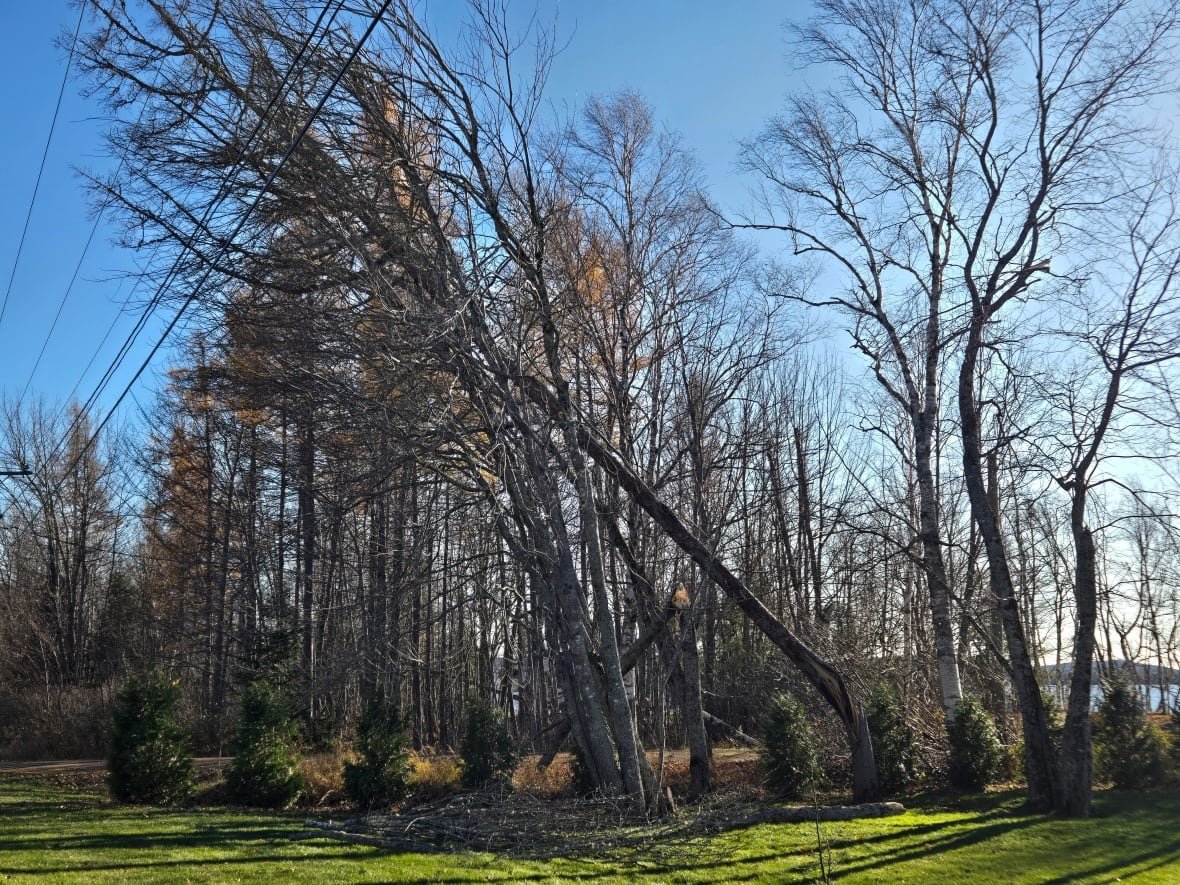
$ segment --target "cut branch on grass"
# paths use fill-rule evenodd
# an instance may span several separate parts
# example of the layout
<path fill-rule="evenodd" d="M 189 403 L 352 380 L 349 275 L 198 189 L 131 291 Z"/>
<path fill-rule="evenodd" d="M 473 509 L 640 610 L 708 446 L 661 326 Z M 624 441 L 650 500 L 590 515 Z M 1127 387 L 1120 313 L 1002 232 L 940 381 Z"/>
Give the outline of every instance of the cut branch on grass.
<path fill-rule="evenodd" d="M 305 820 L 305 830 L 292 836 L 297 839 L 324 837 L 400 851 L 443 852 L 458 849 L 492 851 L 518 857 L 537 858 L 605 856 L 643 851 L 645 857 L 686 848 L 700 837 L 772 823 L 809 823 L 817 821 L 843 821 L 899 815 L 906 811 L 900 803 L 888 802 L 846 806 L 789 806 L 754 804 L 725 796 L 651 823 L 622 801 L 607 799 L 542 800 L 523 793 L 502 794 L 488 791 L 460 795 L 392 815 L 374 815 L 339 821 Z"/>

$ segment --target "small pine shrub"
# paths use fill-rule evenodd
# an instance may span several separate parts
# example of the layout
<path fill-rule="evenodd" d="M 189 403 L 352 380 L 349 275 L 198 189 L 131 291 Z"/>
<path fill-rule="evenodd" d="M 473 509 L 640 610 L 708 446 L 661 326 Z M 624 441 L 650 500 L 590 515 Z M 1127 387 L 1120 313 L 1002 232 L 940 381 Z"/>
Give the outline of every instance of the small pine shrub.
<path fill-rule="evenodd" d="M 235 738 L 235 754 L 227 772 L 226 785 L 231 799 L 241 804 L 275 808 L 287 808 L 297 800 L 303 788 L 303 780 L 300 774 L 300 756 L 296 739 L 298 727 L 292 718 L 286 700 L 275 686 L 267 680 L 257 680 L 247 686 L 242 697 L 240 719 Z"/>
<path fill-rule="evenodd" d="M 516 763 L 516 757 L 503 713 L 481 698 L 471 698 L 466 708 L 466 726 L 460 749 L 462 784 L 468 788 L 478 788 L 494 783 L 505 783 L 510 784 Z"/>
<path fill-rule="evenodd" d="M 773 696 L 762 721 L 763 743 L 761 754 L 766 784 L 771 791 L 781 798 L 800 798 L 807 787 L 815 782 L 818 775 L 815 739 L 803 706 L 792 694 L 780 693 Z"/>
<path fill-rule="evenodd" d="M 1164 768 L 1163 742 L 1158 731 L 1147 721 L 1141 699 L 1133 686 L 1121 677 L 1111 677 L 1104 682 L 1104 697 L 1099 707 L 1097 724 L 1094 730 L 1095 768 L 1099 778 L 1112 784 L 1118 789 L 1137 789 L 1157 783 L 1162 776 Z"/>
<path fill-rule="evenodd" d="M 346 794 L 352 802 L 367 808 L 389 806 L 408 796 L 410 767 L 405 735 L 396 705 L 380 694 L 370 701 L 359 723 L 356 748 L 361 758 L 354 763 L 346 763 L 344 767 L 344 786 Z"/>
<path fill-rule="evenodd" d="M 914 779 L 916 752 L 914 733 L 902 714 L 900 697 L 892 687 L 882 683 L 877 686 L 870 697 L 866 711 L 873 748 L 876 759 L 880 786 L 886 794 L 895 794 L 901 791 Z"/>
<path fill-rule="evenodd" d="M 979 791 L 997 778 L 1003 765 L 1004 755 L 992 718 L 977 700 L 963 699 L 957 705 L 954 718 L 948 729 L 950 749 L 949 779 L 953 786 L 963 791 Z"/>
<path fill-rule="evenodd" d="M 179 688 L 162 671 L 133 675 L 118 694 L 114 716 L 114 732 L 108 760 L 108 782 L 113 798 L 120 802 L 133 803 L 175 804 L 190 799 L 195 787 L 195 772 L 188 738 L 178 721 L 181 696 Z"/>

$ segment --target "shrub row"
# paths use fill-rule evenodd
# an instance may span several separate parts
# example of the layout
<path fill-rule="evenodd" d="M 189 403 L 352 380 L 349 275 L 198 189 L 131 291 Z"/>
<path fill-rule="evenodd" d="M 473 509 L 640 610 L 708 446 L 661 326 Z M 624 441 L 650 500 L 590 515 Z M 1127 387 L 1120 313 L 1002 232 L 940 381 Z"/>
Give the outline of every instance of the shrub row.
<path fill-rule="evenodd" d="M 144 672 L 131 677 L 117 697 L 108 767 L 111 795 L 121 802 L 174 804 L 191 798 L 195 783 L 190 744 L 179 722 L 180 691 L 176 683 L 160 672 Z M 258 679 L 243 691 L 233 760 L 226 774 L 228 797 L 241 804 L 280 808 L 292 806 L 305 790 L 296 722 L 285 693 L 272 680 Z M 1173 714 L 1171 743 L 1147 720 L 1137 691 L 1117 677 L 1108 681 L 1094 728 L 1095 776 L 1121 790 L 1159 784 L 1170 762 L 1180 770 L 1180 709 Z M 368 705 L 357 729 L 356 759 L 343 762 L 343 792 L 355 804 L 364 808 L 387 807 L 409 796 L 412 769 L 403 725 L 396 705 L 378 693 Z M 790 693 L 773 695 L 762 721 L 762 759 L 767 787 L 779 798 L 806 798 L 821 776 L 815 736 L 802 704 Z M 993 720 L 979 702 L 961 700 L 948 727 L 949 783 L 958 789 L 977 792 L 996 780 L 1003 768 L 1004 755 Z M 483 699 L 472 698 L 468 703 L 457 778 L 468 788 L 510 784 L 516 761 L 503 713 Z M 898 794 L 915 779 L 916 762 L 915 733 L 905 719 L 897 693 L 881 685 L 871 695 L 866 710 L 883 792 Z M 593 786 L 577 752 L 572 766 L 576 793 L 588 793 Z M 1059 714 L 1053 732 L 1059 735 Z"/>
<path fill-rule="evenodd" d="M 1158 784 L 1165 777 L 1168 760 L 1180 772 L 1180 709 L 1173 713 L 1171 746 L 1159 729 L 1148 723 L 1138 692 L 1124 681 L 1116 677 L 1106 682 L 1104 699 L 1095 718 L 1093 737 L 1096 780 L 1124 789 L 1135 789 Z M 799 701 L 789 694 L 774 696 L 762 720 L 763 743 L 762 758 L 767 788 L 780 798 L 804 798 L 819 775 L 814 734 Z M 998 779 L 1004 768 L 1005 755 L 993 719 L 978 701 L 965 699 L 959 703 L 948 727 L 948 780 L 955 789 L 977 792 Z M 887 687 L 878 687 L 871 696 L 866 711 L 882 789 L 887 795 L 901 792 L 915 777 L 916 750 L 914 733 L 905 720 L 897 694 Z M 1060 740 L 1061 715 L 1053 710 L 1052 739 Z"/>
<path fill-rule="evenodd" d="M 114 731 L 108 763 L 108 783 L 115 800 L 130 803 L 175 804 L 191 798 L 196 783 L 190 743 L 179 721 L 180 692 L 177 683 L 161 672 L 144 672 L 130 678 L 118 696 L 114 716 Z M 275 808 L 290 808 L 305 791 L 298 726 L 286 694 L 273 680 L 264 678 L 250 683 L 243 692 L 233 758 L 225 776 L 228 797 L 239 804 Z M 356 743 L 357 759 L 343 762 L 343 792 L 354 804 L 367 808 L 388 807 L 409 795 L 411 767 L 404 728 L 396 705 L 379 693 L 369 703 L 359 724 Z M 460 780 L 468 788 L 510 784 L 516 761 L 503 714 L 483 699 L 472 699 L 467 706 L 467 725 L 460 752 Z"/>

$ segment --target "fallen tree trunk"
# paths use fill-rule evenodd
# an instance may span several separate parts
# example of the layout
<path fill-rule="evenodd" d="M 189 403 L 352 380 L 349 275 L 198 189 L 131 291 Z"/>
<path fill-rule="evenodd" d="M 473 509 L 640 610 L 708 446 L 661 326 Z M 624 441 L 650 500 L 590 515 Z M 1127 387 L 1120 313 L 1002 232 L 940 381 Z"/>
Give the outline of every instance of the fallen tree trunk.
<path fill-rule="evenodd" d="M 703 710 L 704 719 L 707 726 L 724 737 L 738 742 L 750 748 L 755 748 L 763 746 L 760 741 L 746 734 L 739 728 Z"/>
<path fill-rule="evenodd" d="M 577 442 L 604 472 L 612 477 L 666 534 L 675 543 L 722 589 L 766 636 L 779 647 L 827 701 L 844 724 L 851 750 L 854 801 L 871 802 L 881 797 L 867 720 L 859 703 L 852 696 L 841 673 L 791 632 L 746 586 L 637 475 L 583 426 L 578 426 Z M 534 395 L 548 406 L 549 392 L 537 384 Z"/>
<path fill-rule="evenodd" d="M 585 425 L 562 409 L 556 395 L 543 381 L 513 372 L 510 376 L 533 403 L 558 419 L 573 421 L 573 444 L 586 453 L 604 473 L 610 476 L 674 543 L 696 563 L 722 591 L 728 595 L 757 628 L 779 648 L 824 698 L 842 721 L 850 747 L 854 802 L 875 802 L 881 795 L 868 723 L 860 703 L 852 696 L 842 674 L 788 629 L 696 535 L 654 491 L 607 446 L 599 442 Z M 523 421 L 517 414 L 512 420 Z"/>

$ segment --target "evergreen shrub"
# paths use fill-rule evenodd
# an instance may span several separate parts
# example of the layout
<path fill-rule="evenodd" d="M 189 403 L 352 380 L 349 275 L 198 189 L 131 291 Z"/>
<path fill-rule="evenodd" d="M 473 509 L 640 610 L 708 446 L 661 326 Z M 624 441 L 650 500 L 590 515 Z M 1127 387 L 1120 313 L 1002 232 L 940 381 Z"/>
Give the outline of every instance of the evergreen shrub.
<path fill-rule="evenodd" d="M 916 753 L 914 732 L 903 715 L 900 697 L 895 689 L 884 683 L 879 683 L 870 696 L 866 712 L 874 752 L 878 768 L 879 783 L 885 794 L 897 794 L 914 780 Z"/>
<path fill-rule="evenodd" d="M 229 796 L 239 804 L 284 809 L 294 804 L 303 790 L 303 779 L 299 771 L 300 755 L 297 743 L 298 725 L 292 718 L 287 700 L 270 680 L 260 679 L 249 684 L 243 692 L 239 722 L 235 737 L 235 754 L 227 772 L 226 783 Z"/>
<path fill-rule="evenodd" d="M 356 749 L 360 757 L 358 761 L 344 763 L 344 792 L 352 802 L 367 808 L 389 806 L 406 797 L 409 791 L 410 762 L 406 744 L 406 739 L 396 704 L 386 699 L 380 692 L 369 702 L 358 726 Z"/>
<path fill-rule="evenodd" d="M 114 714 L 114 731 L 108 761 L 108 784 L 114 800 L 126 803 L 176 804 L 191 798 L 195 786 L 195 773 L 189 740 L 179 721 L 180 689 L 166 674 L 157 671 L 134 674 L 118 694 Z"/>
<path fill-rule="evenodd" d="M 997 779 L 1002 769 L 1004 756 L 993 719 L 979 702 L 971 699 L 963 699 L 956 705 L 954 718 L 948 729 L 950 752 L 949 778 L 952 786 L 965 791 L 979 791 Z"/>
<path fill-rule="evenodd" d="M 462 785 L 469 788 L 483 787 L 493 783 L 510 784 L 516 764 L 516 757 L 503 713 L 482 698 L 472 697 L 466 705 L 466 725 L 460 749 Z"/>
<path fill-rule="evenodd" d="M 1139 694 L 1131 684 L 1119 675 L 1103 681 L 1104 696 L 1099 708 L 1093 736 L 1095 755 L 1095 770 L 1099 780 L 1108 781 L 1118 789 L 1136 789 L 1157 784 L 1164 772 L 1164 750 L 1161 735 L 1147 720 Z"/>
<path fill-rule="evenodd" d="M 802 704 L 792 694 L 778 693 L 772 697 L 762 721 L 763 743 L 761 754 L 768 788 L 780 798 L 800 798 L 807 787 L 815 782 L 818 772 L 816 741 Z"/>

